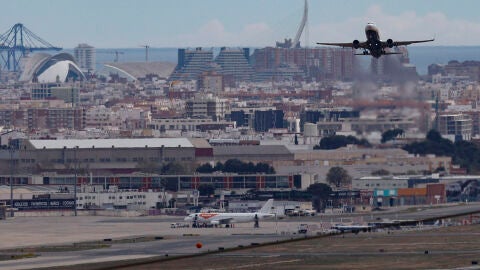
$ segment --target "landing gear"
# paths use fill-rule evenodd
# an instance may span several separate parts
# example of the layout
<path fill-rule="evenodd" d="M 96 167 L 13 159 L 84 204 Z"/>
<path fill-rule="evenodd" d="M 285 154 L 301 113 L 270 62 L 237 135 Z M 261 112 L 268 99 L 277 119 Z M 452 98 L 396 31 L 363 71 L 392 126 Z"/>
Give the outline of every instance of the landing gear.
<path fill-rule="evenodd" d="M 259 228 L 259 220 L 257 214 L 255 214 L 254 221 L 254 228 Z"/>
<path fill-rule="evenodd" d="M 369 55 L 369 52 L 366 50 L 364 50 L 363 53 L 363 55 Z"/>

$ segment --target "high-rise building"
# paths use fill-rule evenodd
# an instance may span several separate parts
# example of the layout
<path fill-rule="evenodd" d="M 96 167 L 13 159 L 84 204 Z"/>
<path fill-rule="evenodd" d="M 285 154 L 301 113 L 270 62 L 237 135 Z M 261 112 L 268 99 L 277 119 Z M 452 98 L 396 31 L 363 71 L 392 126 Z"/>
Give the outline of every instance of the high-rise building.
<path fill-rule="evenodd" d="M 222 47 L 218 56 L 216 57 L 215 62 L 221 66 L 221 72 L 227 80 L 230 77 L 232 82 L 241 81 L 250 81 L 253 73 L 253 69 L 249 63 L 249 49 L 247 48 L 242 49 Z"/>
<path fill-rule="evenodd" d="M 198 47 L 194 50 L 184 49 L 178 49 L 178 61 L 177 66 L 174 71 L 170 77 L 170 81 L 185 81 L 198 80 L 202 73 L 213 70 L 218 69 L 213 62 L 213 50 L 204 50 L 200 47 Z"/>
<path fill-rule="evenodd" d="M 60 100 L 64 100 L 67 103 L 71 103 L 74 105 L 78 104 L 79 100 L 79 88 L 76 86 L 63 86 L 58 83 L 38 83 L 32 84 L 31 93 L 31 98 L 35 100 L 42 99 L 50 99 L 55 98 Z"/>
<path fill-rule="evenodd" d="M 314 48 L 279 48 L 268 47 L 260 49 L 256 49 L 252 56 L 253 67 L 257 73 L 274 74 L 275 78 L 280 80 L 291 77 L 300 79 L 307 78 L 313 78 L 317 80 L 329 79 L 334 80 L 351 80 L 353 77 L 355 61 L 354 54 L 351 49 L 331 48 L 324 47 Z M 257 79 L 268 78 L 268 76 L 257 76 Z"/>
<path fill-rule="evenodd" d="M 224 99 L 220 99 L 211 95 L 198 94 L 192 99 L 186 101 L 185 106 L 186 116 L 192 118 L 210 118 L 215 121 L 219 120 L 224 119 L 225 115 L 230 112 L 229 103 Z"/>
<path fill-rule="evenodd" d="M 263 111 L 257 110 L 259 111 L 255 111 L 254 118 L 254 127 L 255 131 L 260 132 L 265 132 L 272 128 L 284 128 L 283 122 L 284 120 L 284 112 L 281 110 L 273 110 Z"/>
<path fill-rule="evenodd" d="M 442 136 L 447 137 L 454 141 L 459 140 L 470 140 L 472 135 L 472 120 L 470 115 L 461 113 L 450 113 L 438 115 L 438 130 Z"/>
<path fill-rule="evenodd" d="M 83 43 L 78 45 L 78 46 L 74 48 L 74 56 L 76 60 L 83 72 L 95 71 L 96 59 L 96 52 L 94 47 L 84 43 Z"/>

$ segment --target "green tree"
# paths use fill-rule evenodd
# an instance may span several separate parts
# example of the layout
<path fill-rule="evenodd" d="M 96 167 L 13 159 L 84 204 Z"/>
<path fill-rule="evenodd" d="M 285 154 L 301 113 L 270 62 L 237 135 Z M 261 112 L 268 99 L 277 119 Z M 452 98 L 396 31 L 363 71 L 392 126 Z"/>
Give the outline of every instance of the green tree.
<path fill-rule="evenodd" d="M 432 130 L 428 132 L 428 133 L 425 141 L 419 142 L 415 142 L 404 146 L 403 149 L 410 153 L 423 155 L 430 154 L 434 154 L 438 156 L 446 156 L 455 157 L 455 146 L 450 140 L 442 138 L 438 131 Z"/>
<path fill-rule="evenodd" d="M 275 174 L 275 169 L 273 167 L 266 163 L 265 163 L 260 162 L 255 165 L 255 170 L 253 170 L 257 173 L 274 174 Z"/>
<path fill-rule="evenodd" d="M 437 142 L 441 142 L 443 139 L 440 133 L 436 130 L 433 129 L 429 131 L 426 136 L 426 140 L 431 141 Z"/>
<path fill-rule="evenodd" d="M 224 170 L 224 166 L 221 162 L 217 162 L 214 168 L 214 171 L 222 171 Z"/>
<path fill-rule="evenodd" d="M 210 196 L 214 194 L 215 192 L 215 187 L 211 184 L 202 184 L 200 185 L 199 185 L 198 189 L 201 196 Z"/>
<path fill-rule="evenodd" d="M 391 129 L 393 130 L 388 130 L 383 133 L 382 134 L 381 143 L 384 143 L 391 140 L 395 139 L 398 135 L 401 135 L 405 132 L 401 129 Z"/>
<path fill-rule="evenodd" d="M 223 172 L 240 173 L 242 172 L 243 168 L 243 162 L 237 159 L 228 159 L 224 164 Z"/>
<path fill-rule="evenodd" d="M 347 146 L 349 144 L 361 145 L 362 146 L 369 147 L 371 146 L 369 142 L 365 139 L 358 140 L 357 138 L 353 136 L 333 135 L 334 136 L 325 137 L 321 139 L 319 145 L 317 145 L 313 148 L 316 149 L 329 150 L 336 149 Z"/>
<path fill-rule="evenodd" d="M 197 166 L 196 172 L 201 173 L 211 173 L 215 170 L 214 169 L 210 163 L 207 163 L 203 164 L 198 167 Z"/>
<path fill-rule="evenodd" d="M 177 162 L 170 162 L 162 166 L 161 173 L 162 174 L 166 175 L 170 175 L 187 174 L 188 172 L 187 168 L 184 167 L 181 163 Z"/>
<path fill-rule="evenodd" d="M 314 208 L 318 211 L 320 211 L 324 209 L 327 201 L 329 197 L 329 195 L 332 191 L 331 187 L 329 185 L 322 183 L 316 183 L 311 185 L 307 188 L 307 192 L 309 192 L 312 196 L 312 204 Z"/>
<path fill-rule="evenodd" d="M 327 179 L 326 179 L 329 184 L 333 185 L 338 188 L 342 186 L 344 186 L 351 183 L 352 179 L 352 178 L 344 168 L 340 167 L 331 167 L 327 174 Z"/>

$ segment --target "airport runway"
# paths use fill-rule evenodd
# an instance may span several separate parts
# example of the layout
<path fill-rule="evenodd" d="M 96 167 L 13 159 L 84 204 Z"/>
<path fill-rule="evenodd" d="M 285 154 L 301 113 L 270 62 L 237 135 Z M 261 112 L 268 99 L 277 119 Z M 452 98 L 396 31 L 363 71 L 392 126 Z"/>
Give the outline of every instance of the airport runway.
<path fill-rule="evenodd" d="M 298 224 L 305 223 L 312 225 L 318 225 L 324 222 L 338 222 L 346 220 L 360 218 L 365 221 L 383 219 L 417 219 L 459 214 L 474 211 L 480 212 L 480 204 L 474 203 L 465 205 L 459 205 L 448 207 L 421 207 L 392 209 L 370 213 L 347 215 L 323 215 L 312 217 L 289 217 L 284 219 L 260 222 L 261 228 L 253 229 L 253 223 L 236 224 L 235 228 L 170 228 L 170 223 L 177 222 L 183 222 L 183 217 L 146 217 L 124 218 L 89 216 L 67 217 L 45 217 L 15 218 L 0 222 L 0 249 L 37 246 L 45 246 L 90 241 L 102 241 L 108 238 L 114 239 L 138 237 L 147 235 L 152 236 L 163 237 L 163 239 L 154 241 L 118 244 L 114 243 L 108 248 L 66 252 L 42 252 L 39 257 L 19 260 L 0 261 L 0 269 L 36 269 L 42 267 L 47 267 L 88 263 L 136 259 L 156 256 L 194 254 L 211 250 L 217 250 L 221 247 L 226 248 L 236 247 L 240 245 L 247 246 L 253 243 L 262 243 L 305 236 L 296 234 Z M 203 244 L 200 250 L 195 245 L 199 242 Z"/>

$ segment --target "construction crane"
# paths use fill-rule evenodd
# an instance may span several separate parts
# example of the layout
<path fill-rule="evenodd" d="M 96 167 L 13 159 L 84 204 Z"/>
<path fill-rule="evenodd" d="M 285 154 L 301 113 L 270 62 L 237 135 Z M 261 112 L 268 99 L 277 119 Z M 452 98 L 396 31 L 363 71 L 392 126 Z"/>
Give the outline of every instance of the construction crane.
<path fill-rule="evenodd" d="M 123 55 L 124 53 L 123 51 L 119 51 L 115 50 L 116 51 L 100 51 L 98 52 L 97 50 L 97 53 L 106 54 L 112 54 L 116 55 L 114 57 L 114 62 L 118 62 L 119 58 L 120 53 L 121 54 Z"/>
<path fill-rule="evenodd" d="M 145 62 L 148 62 L 148 51 L 150 47 L 149 45 L 140 45 L 140 47 L 144 47 L 145 49 Z"/>
<path fill-rule="evenodd" d="M 20 67 L 20 59 L 27 56 L 29 52 L 40 51 L 45 51 L 49 50 L 60 51 L 62 48 L 54 46 L 41 38 L 27 28 L 22 23 L 18 23 L 6 32 L 0 35 L 0 59 L 2 62 L 2 68 L 12 71 L 18 71 Z"/>

